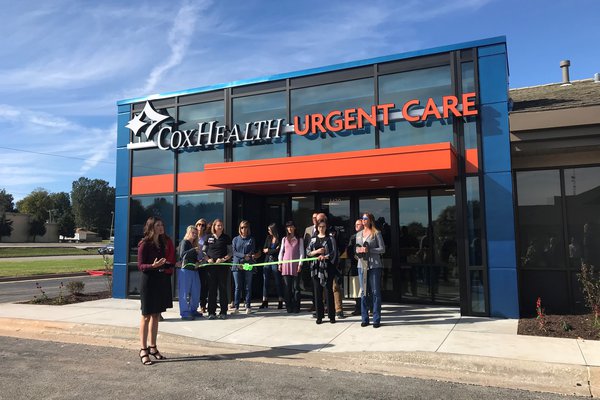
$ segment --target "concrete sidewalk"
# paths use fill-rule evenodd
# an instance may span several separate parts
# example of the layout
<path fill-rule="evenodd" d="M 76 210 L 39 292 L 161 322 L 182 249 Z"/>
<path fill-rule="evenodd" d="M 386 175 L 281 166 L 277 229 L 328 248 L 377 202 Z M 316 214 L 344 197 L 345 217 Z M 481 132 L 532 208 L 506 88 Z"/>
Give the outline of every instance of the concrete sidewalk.
<path fill-rule="evenodd" d="M 282 362 L 281 354 L 294 354 L 293 361 L 284 361 L 295 365 L 303 359 L 309 366 L 312 359 L 320 368 L 332 366 L 324 358 L 337 365 L 336 369 L 395 374 L 488 385 L 588 396 L 599 393 L 597 384 L 600 380 L 600 341 L 521 336 L 516 335 L 518 320 L 462 317 L 456 308 L 385 304 L 383 308 L 381 328 L 360 327 L 360 317 L 349 317 L 331 325 L 326 318 L 322 325 L 317 325 L 309 313 L 288 314 L 283 310 L 270 309 L 250 314 L 229 315 L 227 320 L 210 320 L 203 318 L 192 321 L 181 321 L 177 307 L 163 314 L 166 320 L 159 325 L 159 347 L 173 352 L 196 353 L 256 352 L 259 348 L 264 362 Z M 88 344 L 95 337 L 102 339 L 98 344 L 118 338 L 124 339 L 116 345 L 137 348 L 137 329 L 140 317 L 139 300 L 107 299 L 63 306 L 0 304 L 0 334 L 7 336 L 30 337 L 36 332 L 48 340 L 65 340 L 69 335 L 82 336 Z"/>

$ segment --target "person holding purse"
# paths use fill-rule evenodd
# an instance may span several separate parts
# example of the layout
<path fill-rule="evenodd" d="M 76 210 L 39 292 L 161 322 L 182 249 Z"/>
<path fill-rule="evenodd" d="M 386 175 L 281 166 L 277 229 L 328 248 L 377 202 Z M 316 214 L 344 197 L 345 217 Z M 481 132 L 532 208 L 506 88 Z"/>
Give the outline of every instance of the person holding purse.
<path fill-rule="evenodd" d="M 383 267 L 381 256 L 385 251 L 385 245 L 381 233 L 375 226 L 375 222 L 373 214 L 367 212 L 362 215 L 363 230 L 356 233 L 356 254 L 358 258 L 358 269 L 361 287 L 361 327 L 365 327 L 369 325 L 368 301 L 367 297 L 370 293 L 372 299 L 373 315 L 373 328 L 379 328 L 381 323 L 381 282 Z"/>

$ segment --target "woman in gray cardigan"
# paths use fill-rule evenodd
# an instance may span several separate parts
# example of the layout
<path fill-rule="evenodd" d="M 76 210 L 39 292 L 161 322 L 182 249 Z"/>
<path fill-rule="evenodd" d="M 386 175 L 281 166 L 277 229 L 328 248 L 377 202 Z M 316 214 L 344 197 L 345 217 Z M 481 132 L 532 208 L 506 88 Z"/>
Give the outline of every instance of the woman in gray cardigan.
<path fill-rule="evenodd" d="M 367 296 L 368 289 L 372 298 L 373 306 L 373 328 L 379 328 L 381 319 L 381 281 L 383 266 L 381 256 L 385 251 L 385 244 L 382 236 L 375 226 L 373 214 L 367 212 L 362 215 L 362 220 L 364 227 L 362 231 L 356 233 L 356 256 L 358 259 L 358 268 L 361 291 L 361 315 L 362 319 L 361 326 L 365 327 L 369 325 L 369 320 Z"/>

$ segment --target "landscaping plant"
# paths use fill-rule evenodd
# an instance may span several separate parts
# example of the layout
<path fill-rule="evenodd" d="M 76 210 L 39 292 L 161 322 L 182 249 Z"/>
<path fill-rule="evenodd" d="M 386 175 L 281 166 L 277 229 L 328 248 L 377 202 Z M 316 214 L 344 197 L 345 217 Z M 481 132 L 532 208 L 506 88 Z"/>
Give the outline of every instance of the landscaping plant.
<path fill-rule="evenodd" d="M 538 297 L 536 303 L 536 307 L 537 319 L 539 324 L 539 328 L 542 330 L 546 330 L 546 316 L 545 311 L 542 307 L 541 302 L 541 297 Z"/>
<path fill-rule="evenodd" d="M 594 325 L 597 327 L 600 323 L 599 319 L 600 315 L 600 282 L 598 274 L 593 265 L 582 262 L 581 271 L 577 276 L 582 288 L 582 290 L 586 304 L 594 314 Z"/>

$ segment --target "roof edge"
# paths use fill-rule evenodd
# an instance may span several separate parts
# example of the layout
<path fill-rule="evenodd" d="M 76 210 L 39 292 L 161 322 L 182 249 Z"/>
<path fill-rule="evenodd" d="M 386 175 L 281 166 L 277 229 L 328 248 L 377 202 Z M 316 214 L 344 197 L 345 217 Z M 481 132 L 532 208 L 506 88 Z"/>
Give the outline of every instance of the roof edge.
<path fill-rule="evenodd" d="M 387 62 L 441 53 L 469 48 L 486 46 L 506 43 L 506 36 L 497 36 L 493 37 L 424 49 L 365 59 L 296 71 L 230 82 L 200 87 L 179 91 L 175 91 L 121 100 L 117 101 L 117 106 L 130 104 L 144 101 L 161 99 L 177 96 L 201 93 L 225 88 L 242 86 L 310 75 L 364 66 L 372 64 Z"/>

